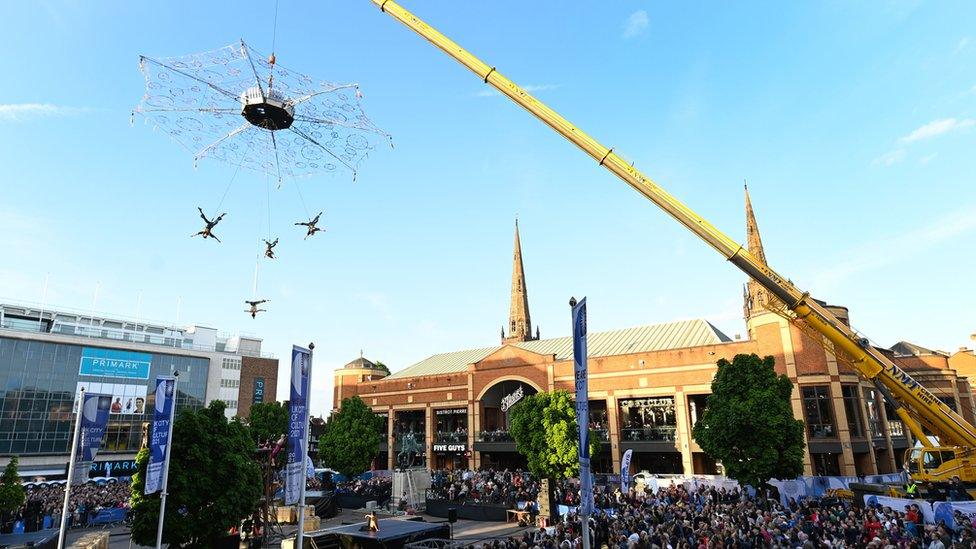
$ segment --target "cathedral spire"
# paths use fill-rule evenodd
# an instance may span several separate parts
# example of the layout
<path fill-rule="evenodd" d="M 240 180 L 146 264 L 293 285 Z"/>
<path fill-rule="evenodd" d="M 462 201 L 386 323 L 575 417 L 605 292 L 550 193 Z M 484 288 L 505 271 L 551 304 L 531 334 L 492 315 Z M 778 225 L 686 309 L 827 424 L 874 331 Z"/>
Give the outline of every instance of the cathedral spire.
<path fill-rule="evenodd" d="M 745 191 L 746 224 L 747 230 L 747 249 L 751 254 L 764 263 L 766 263 L 762 242 L 749 194 L 747 185 L 744 185 Z"/>
<path fill-rule="evenodd" d="M 531 324 L 520 241 L 518 222 L 516 217 L 515 228 L 514 251 L 513 264 L 509 329 L 508 337 L 503 337 L 502 343 L 513 343 L 533 340 Z"/>
<path fill-rule="evenodd" d="M 744 184 L 745 196 L 746 224 L 747 236 L 747 249 L 759 261 L 766 263 L 766 259 L 759 231 L 747 186 Z M 754 315 L 759 314 L 765 311 L 765 307 L 768 302 L 768 296 L 766 290 L 758 283 L 751 279 L 747 282 L 744 294 L 744 315 L 747 319 Z"/>

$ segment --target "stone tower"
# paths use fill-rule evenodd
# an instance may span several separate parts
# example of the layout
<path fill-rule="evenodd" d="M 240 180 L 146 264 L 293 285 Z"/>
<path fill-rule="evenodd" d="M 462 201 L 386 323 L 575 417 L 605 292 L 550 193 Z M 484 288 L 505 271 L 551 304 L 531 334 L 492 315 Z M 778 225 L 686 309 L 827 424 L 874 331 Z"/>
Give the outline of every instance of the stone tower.
<path fill-rule="evenodd" d="M 759 261 L 766 263 L 765 255 L 759 231 L 747 186 L 745 186 L 745 203 L 747 238 L 747 249 Z M 766 312 L 765 305 L 768 301 L 769 297 L 767 290 L 750 278 L 744 289 L 744 315 L 747 320 L 757 314 Z"/>
<path fill-rule="evenodd" d="M 516 218 L 511 296 L 510 315 L 508 327 L 508 334 L 507 338 L 502 330 L 502 344 L 523 342 L 538 339 L 538 333 L 533 337 L 524 272 L 518 222 Z"/>

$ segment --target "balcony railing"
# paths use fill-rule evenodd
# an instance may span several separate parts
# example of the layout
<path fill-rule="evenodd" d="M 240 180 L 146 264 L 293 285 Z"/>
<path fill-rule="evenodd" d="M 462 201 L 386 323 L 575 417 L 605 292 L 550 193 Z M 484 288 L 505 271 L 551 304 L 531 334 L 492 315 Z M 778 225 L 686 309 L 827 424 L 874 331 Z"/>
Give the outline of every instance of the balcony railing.
<path fill-rule="evenodd" d="M 590 433 L 591 432 L 594 439 L 600 442 L 609 442 L 610 438 L 609 437 L 609 429 L 590 429 Z"/>
<path fill-rule="evenodd" d="M 888 432 L 891 437 L 905 437 L 905 432 L 904 425 L 901 421 L 897 420 L 888 420 Z"/>
<path fill-rule="evenodd" d="M 399 451 L 403 449 L 403 444 L 404 434 L 394 435 L 394 448 Z M 425 447 L 425 433 L 414 433 L 414 440 L 420 447 Z"/>
<path fill-rule="evenodd" d="M 442 443 L 462 443 L 467 442 L 468 436 L 467 430 L 462 430 L 460 431 L 439 431 L 435 433 L 435 442 Z"/>
<path fill-rule="evenodd" d="M 653 427 L 631 428 L 623 429 L 621 435 L 622 442 L 639 441 L 676 441 L 676 426 L 660 426 L 658 427 Z"/>
<path fill-rule="evenodd" d="M 807 423 L 808 436 L 811 438 L 832 438 L 836 437 L 836 433 L 832 424 L 816 423 Z"/>
<path fill-rule="evenodd" d="M 492 431 L 484 431 L 477 433 L 477 440 L 483 442 L 515 442 L 507 430 L 494 430 Z"/>

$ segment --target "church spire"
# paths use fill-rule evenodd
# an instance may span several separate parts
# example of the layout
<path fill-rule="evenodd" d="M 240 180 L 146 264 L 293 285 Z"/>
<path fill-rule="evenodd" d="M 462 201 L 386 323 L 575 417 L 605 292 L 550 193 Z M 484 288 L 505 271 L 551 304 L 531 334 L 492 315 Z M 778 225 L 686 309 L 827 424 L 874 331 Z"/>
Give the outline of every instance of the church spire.
<path fill-rule="evenodd" d="M 513 343 L 533 340 L 531 324 L 521 249 L 518 222 L 516 218 L 515 227 L 514 252 L 509 327 L 509 337 L 503 337 L 502 344 Z"/>
<path fill-rule="evenodd" d="M 766 263 L 762 242 L 749 194 L 747 185 L 744 185 L 745 191 L 746 224 L 747 230 L 747 249 L 751 254 L 764 263 Z"/>
<path fill-rule="evenodd" d="M 759 231 L 747 186 L 744 184 L 745 196 L 746 224 L 747 236 L 747 249 L 759 261 L 766 263 L 766 259 Z M 757 314 L 764 312 L 768 299 L 767 291 L 757 282 L 751 279 L 747 282 L 744 294 L 744 315 L 747 319 Z"/>

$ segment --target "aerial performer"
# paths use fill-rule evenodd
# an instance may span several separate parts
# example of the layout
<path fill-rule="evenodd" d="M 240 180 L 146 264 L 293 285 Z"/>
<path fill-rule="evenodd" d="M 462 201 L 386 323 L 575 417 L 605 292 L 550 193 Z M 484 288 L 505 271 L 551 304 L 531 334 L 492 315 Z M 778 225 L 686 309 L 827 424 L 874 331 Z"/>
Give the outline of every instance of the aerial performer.
<path fill-rule="evenodd" d="M 298 226 L 305 226 L 307 229 L 307 233 L 304 239 L 306 239 L 311 236 L 318 232 L 325 230 L 316 226 L 323 212 L 319 212 L 315 217 L 306 222 L 296 222 L 295 225 Z"/>
<path fill-rule="evenodd" d="M 276 258 L 275 254 L 273 250 L 278 243 L 279 239 L 277 238 L 272 242 L 267 241 L 269 240 L 264 240 L 266 247 L 264 254 L 267 258 L 272 259 Z"/>
<path fill-rule="evenodd" d="M 190 236 L 192 237 L 201 236 L 205 239 L 212 238 L 218 242 L 221 242 L 219 238 L 212 232 L 214 228 L 222 219 L 227 213 L 222 213 L 214 219 L 210 220 L 203 211 L 202 208 L 198 207 L 199 213 L 205 224 L 205 227 L 200 231 Z"/>
<path fill-rule="evenodd" d="M 271 301 L 267 299 L 262 300 L 251 301 L 245 300 L 245 303 L 249 305 L 249 309 L 244 310 L 252 316 L 252 319 L 256 318 L 258 312 L 266 312 L 266 310 L 257 307 L 262 304 Z"/>

